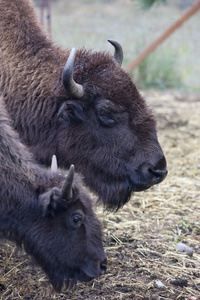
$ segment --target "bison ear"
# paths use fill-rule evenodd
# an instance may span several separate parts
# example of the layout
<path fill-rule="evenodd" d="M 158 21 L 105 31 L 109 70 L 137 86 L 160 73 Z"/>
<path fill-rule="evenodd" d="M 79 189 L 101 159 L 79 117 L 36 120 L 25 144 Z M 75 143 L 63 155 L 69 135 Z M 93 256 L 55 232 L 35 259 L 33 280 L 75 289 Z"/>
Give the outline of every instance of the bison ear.
<path fill-rule="evenodd" d="M 41 195 L 40 195 L 39 199 L 41 203 L 42 209 L 42 215 L 45 216 L 52 217 L 54 216 L 56 212 L 60 211 L 70 203 L 73 201 L 73 191 L 72 187 L 73 183 L 75 169 L 74 171 L 74 165 L 71 165 L 69 172 L 61 189 L 54 187 L 49 191 Z"/>
<path fill-rule="evenodd" d="M 83 107 L 75 103 L 73 103 L 69 102 L 71 103 L 66 103 L 62 104 L 62 105 L 58 113 L 58 116 L 62 119 L 66 121 L 82 121 L 86 120 L 86 117 L 83 111 Z"/>
<path fill-rule="evenodd" d="M 62 192 L 59 188 L 55 187 L 54 187 L 49 191 L 40 195 L 39 198 L 40 203 L 42 208 L 42 215 L 45 217 L 53 217 L 58 210 L 63 206 L 62 203 L 63 203 Z"/>

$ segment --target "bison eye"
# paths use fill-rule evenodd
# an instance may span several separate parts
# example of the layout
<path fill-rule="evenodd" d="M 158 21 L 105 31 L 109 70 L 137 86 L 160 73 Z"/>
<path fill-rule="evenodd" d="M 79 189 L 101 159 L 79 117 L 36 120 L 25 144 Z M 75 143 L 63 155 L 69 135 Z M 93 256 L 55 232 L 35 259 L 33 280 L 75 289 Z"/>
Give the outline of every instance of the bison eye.
<path fill-rule="evenodd" d="M 98 114 L 99 119 L 101 124 L 104 126 L 108 127 L 112 127 L 116 124 L 116 120 L 115 120 L 109 116 L 104 114 L 105 115 L 101 114 Z"/>
<path fill-rule="evenodd" d="M 77 214 L 73 216 L 73 222 L 74 224 L 78 224 L 82 222 L 83 219 L 82 216 L 81 216 Z"/>
<path fill-rule="evenodd" d="M 71 223 L 72 227 L 76 228 L 80 226 L 84 221 L 84 217 L 85 217 L 84 213 L 81 211 L 79 212 L 74 213 L 71 217 Z"/>

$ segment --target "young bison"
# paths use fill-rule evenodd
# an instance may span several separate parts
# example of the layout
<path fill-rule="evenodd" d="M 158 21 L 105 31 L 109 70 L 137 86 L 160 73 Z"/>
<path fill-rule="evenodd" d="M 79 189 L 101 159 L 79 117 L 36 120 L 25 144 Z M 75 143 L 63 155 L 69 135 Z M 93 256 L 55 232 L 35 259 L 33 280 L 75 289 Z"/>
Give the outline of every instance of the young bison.
<path fill-rule="evenodd" d="M 0 0 L 0 86 L 8 112 L 13 122 L 14 127 L 19 133 L 20 137 L 30 148 L 37 160 L 46 166 L 50 165 L 52 155 L 56 154 L 59 166 L 68 169 L 72 161 L 75 165 L 78 172 L 82 173 L 86 184 L 95 192 L 104 203 L 106 208 L 115 210 L 124 205 L 130 198 L 132 192 L 145 190 L 153 185 L 161 182 L 167 175 L 166 161 L 157 138 L 155 120 L 128 74 L 124 72 L 121 67 L 123 53 L 121 47 L 117 42 L 110 40 L 115 48 L 115 57 L 105 53 L 98 53 L 81 49 L 77 51 L 63 50 L 53 44 L 38 24 L 32 5 L 29 0 Z"/>
<path fill-rule="evenodd" d="M 70 170 L 65 182 L 62 188 L 54 187 L 64 182 L 64 175 L 55 172 L 47 171 L 39 167 L 34 161 L 26 148 L 20 143 L 17 135 L 11 128 L 3 107 L 1 102 L 0 107 L 0 224 L 0 237 L 14 240 L 18 244 L 23 244 L 27 253 L 31 254 L 47 274 L 51 283 L 56 291 L 60 291 L 65 280 L 67 287 L 71 284 L 75 284 L 77 280 L 83 281 L 87 281 L 105 272 L 106 268 L 106 259 L 102 244 L 100 224 L 91 207 L 91 201 L 86 191 L 81 186 L 80 179 L 77 175 L 73 184 L 73 166 Z"/>

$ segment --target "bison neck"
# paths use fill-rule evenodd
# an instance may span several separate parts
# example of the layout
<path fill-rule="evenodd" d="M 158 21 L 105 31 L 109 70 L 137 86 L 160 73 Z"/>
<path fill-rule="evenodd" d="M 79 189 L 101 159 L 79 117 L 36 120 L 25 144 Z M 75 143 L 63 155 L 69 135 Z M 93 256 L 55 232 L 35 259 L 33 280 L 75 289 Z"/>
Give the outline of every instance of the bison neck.
<path fill-rule="evenodd" d="M 34 9 L 27 0 L 0 0 L 0 26 L 1 30 L 0 35 L 0 48 L 1 80 L 4 81 L 0 85 L 6 85 L 6 91 L 9 87 L 10 92 L 15 93 L 16 97 L 21 95 L 25 96 L 28 92 L 26 90 L 33 80 L 37 78 L 37 83 L 31 87 L 33 94 L 33 87 L 36 94 L 37 92 L 37 86 L 41 84 L 44 90 L 51 87 L 49 80 L 44 74 L 48 72 L 53 73 L 55 64 L 58 64 L 59 58 L 57 48 L 47 36 L 38 23 L 37 18 L 35 14 Z"/>
<path fill-rule="evenodd" d="M 7 55 L 15 59 L 16 63 L 20 59 L 25 60 L 39 54 L 37 53 L 44 49 L 49 49 L 49 53 L 41 53 L 41 58 L 45 61 L 51 53 L 52 42 L 46 38 L 46 35 L 37 22 L 37 18 L 35 14 L 34 9 L 27 0 L 0 0 L 0 19 L 1 35 L 0 33 L 1 44 L 0 46 L 2 51 L 6 51 Z"/>
<path fill-rule="evenodd" d="M 49 97 L 57 83 L 54 79 L 59 80 L 59 68 L 56 66 L 60 65 L 60 51 L 46 36 L 44 32 L 38 24 L 33 8 L 27 0 L 0 0 L 0 26 L 1 30 L 0 35 L 0 89 L 4 99 L 6 107 L 13 122 L 14 128 L 17 129 L 25 143 L 30 146 L 47 140 L 47 136 L 38 134 L 39 131 L 49 132 L 49 122 L 47 120 L 49 115 L 55 114 L 58 104 L 54 102 Z M 38 125 L 37 116 L 42 114 L 43 116 L 40 123 Z M 55 141 L 55 137 L 51 134 L 51 139 Z M 53 149 L 51 155 L 55 154 Z M 31 127 L 31 135 L 29 130 Z M 48 148 L 50 146 L 44 145 Z"/>
<path fill-rule="evenodd" d="M 13 204 L 15 204 L 16 205 L 14 205 L 6 207 L 5 205 L 2 205 L 0 213 L 0 239 L 4 239 L 5 238 L 13 241 L 20 245 L 24 242 L 24 238 L 29 231 L 31 227 L 31 224 L 34 224 L 39 217 L 40 215 L 40 208 L 36 203 L 37 200 L 32 199 L 32 202 L 27 205 L 22 206 L 20 205 L 17 206 L 15 202 L 16 201 L 17 202 L 15 197 Z M 19 200 L 18 204 L 22 204 Z M 35 205 L 32 204 L 35 202 Z"/>

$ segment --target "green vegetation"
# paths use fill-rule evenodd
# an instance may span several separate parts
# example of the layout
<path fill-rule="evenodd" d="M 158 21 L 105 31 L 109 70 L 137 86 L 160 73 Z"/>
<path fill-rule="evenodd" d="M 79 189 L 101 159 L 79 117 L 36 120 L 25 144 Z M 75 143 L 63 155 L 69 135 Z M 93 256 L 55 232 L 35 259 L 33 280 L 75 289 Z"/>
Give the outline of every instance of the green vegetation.
<path fill-rule="evenodd" d="M 144 9 L 148 9 L 153 5 L 156 3 L 165 3 L 166 5 L 166 0 L 136 0 L 143 10 Z"/>
<path fill-rule="evenodd" d="M 179 88 L 183 87 L 183 85 L 180 72 L 177 71 L 177 66 L 178 62 L 176 53 L 174 53 L 174 50 L 168 47 L 160 48 L 155 51 L 150 55 L 137 67 L 133 70 L 133 74 L 134 80 L 137 86 L 142 89 L 154 88 L 159 89 L 175 88 Z"/>
<path fill-rule="evenodd" d="M 192 229 L 191 230 L 191 225 L 189 221 L 184 219 L 182 220 L 180 220 L 180 225 L 179 225 L 183 232 L 187 233 L 191 231 Z"/>

